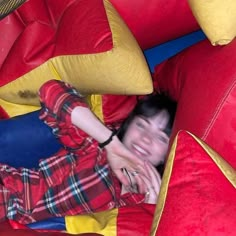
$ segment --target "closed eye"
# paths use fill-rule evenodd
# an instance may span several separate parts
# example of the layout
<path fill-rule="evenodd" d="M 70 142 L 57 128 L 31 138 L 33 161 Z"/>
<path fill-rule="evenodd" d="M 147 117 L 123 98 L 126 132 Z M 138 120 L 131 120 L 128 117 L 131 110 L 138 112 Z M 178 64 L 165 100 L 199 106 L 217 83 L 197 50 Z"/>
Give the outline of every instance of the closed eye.
<path fill-rule="evenodd" d="M 168 143 L 169 142 L 169 138 L 166 137 L 161 135 L 159 135 L 157 136 L 158 140 L 159 140 L 164 143 Z"/>
<path fill-rule="evenodd" d="M 159 131 L 156 136 L 157 140 L 162 142 L 163 143 L 168 144 L 169 140 L 169 137 L 166 135 L 167 134 L 162 131 Z"/>
<path fill-rule="evenodd" d="M 150 122 L 146 119 L 142 117 L 137 117 L 136 124 L 139 128 L 145 128 Z"/>

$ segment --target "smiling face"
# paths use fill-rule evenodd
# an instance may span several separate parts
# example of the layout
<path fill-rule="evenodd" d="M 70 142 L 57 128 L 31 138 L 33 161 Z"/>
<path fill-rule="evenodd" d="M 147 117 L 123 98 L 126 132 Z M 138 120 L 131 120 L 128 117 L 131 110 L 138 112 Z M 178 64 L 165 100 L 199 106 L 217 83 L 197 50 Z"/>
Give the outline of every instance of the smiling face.
<path fill-rule="evenodd" d="M 169 115 L 166 110 L 163 110 L 151 117 L 137 116 L 132 120 L 123 138 L 123 142 L 126 147 L 134 154 L 141 159 L 150 161 L 150 163 L 156 166 L 163 162 L 167 153 L 169 141 L 169 137 L 167 135 L 164 131 L 169 121 Z"/>

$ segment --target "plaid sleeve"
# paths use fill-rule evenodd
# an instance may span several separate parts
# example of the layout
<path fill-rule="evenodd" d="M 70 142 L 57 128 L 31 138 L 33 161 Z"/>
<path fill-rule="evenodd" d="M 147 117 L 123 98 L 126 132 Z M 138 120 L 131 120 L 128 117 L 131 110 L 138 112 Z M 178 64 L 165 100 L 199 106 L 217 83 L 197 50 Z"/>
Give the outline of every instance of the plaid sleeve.
<path fill-rule="evenodd" d="M 39 93 L 40 102 L 42 107 L 40 118 L 43 119 L 47 120 L 47 116 L 52 116 L 49 118 L 59 121 L 68 122 L 66 123 L 71 123 L 71 113 L 74 108 L 78 106 L 88 107 L 87 103 L 85 102 L 84 98 L 77 90 L 67 83 L 66 83 L 62 81 L 55 80 L 51 80 L 47 82 L 40 88 Z"/>
<path fill-rule="evenodd" d="M 48 126 L 52 128 L 53 134 L 57 137 L 64 147 L 71 150 L 85 149 L 85 145 L 90 144 L 96 142 L 83 131 L 71 123 L 71 113 L 75 107 L 80 106 L 85 107 L 89 107 L 85 101 L 83 96 L 74 88 L 68 84 L 62 81 L 54 80 L 50 80 L 41 87 L 39 91 L 39 95 L 42 108 L 40 114 L 39 118 L 45 122 Z"/>
<path fill-rule="evenodd" d="M 144 203 L 145 198 L 144 194 L 134 193 L 131 192 L 127 193 L 123 195 L 122 194 L 119 200 L 119 206 L 133 206 L 139 204 Z"/>
<path fill-rule="evenodd" d="M 144 202 L 145 198 L 145 195 L 143 194 L 133 192 L 129 192 L 124 194 L 121 194 L 121 191 L 119 181 L 115 176 L 113 172 L 113 180 L 116 193 L 118 203 L 117 203 L 119 207 L 124 206 L 131 206 L 139 204 Z"/>

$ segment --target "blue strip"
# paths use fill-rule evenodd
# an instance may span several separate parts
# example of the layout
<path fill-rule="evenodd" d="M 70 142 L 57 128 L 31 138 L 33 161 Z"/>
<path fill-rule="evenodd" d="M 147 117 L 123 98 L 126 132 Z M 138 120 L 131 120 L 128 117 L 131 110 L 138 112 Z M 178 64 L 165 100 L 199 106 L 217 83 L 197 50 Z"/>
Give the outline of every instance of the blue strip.
<path fill-rule="evenodd" d="M 40 221 L 33 223 L 27 225 L 29 228 L 37 230 L 41 229 L 50 230 L 66 230 L 65 222 L 65 218 L 63 217 L 54 217 L 56 218 L 51 218 L 46 220 Z"/>
<path fill-rule="evenodd" d="M 154 67 L 162 62 L 167 59 L 173 56 L 190 46 L 205 39 L 206 37 L 202 30 L 200 30 L 176 39 L 167 42 L 152 48 L 144 51 L 145 56 L 151 72 L 154 72 Z"/>
<path fill-rule="evenodd" d="M 62 145 L 61 145 L 52 133 L 51 129 L 39 119 L 39 111 L 32 112 L 12 118 L 4 120 L 0 120 L 0 163 L 4 163 L 17 168 L 19 167 L 32 168 L 38 168 L 38 161 L 42 158 L 46 158 L 51 156 L 60 149 Z"/>

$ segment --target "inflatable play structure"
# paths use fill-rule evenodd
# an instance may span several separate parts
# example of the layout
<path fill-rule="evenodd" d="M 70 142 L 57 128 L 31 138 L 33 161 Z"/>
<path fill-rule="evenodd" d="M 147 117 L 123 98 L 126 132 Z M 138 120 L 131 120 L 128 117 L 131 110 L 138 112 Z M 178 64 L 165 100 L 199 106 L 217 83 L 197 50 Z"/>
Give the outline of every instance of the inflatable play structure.
<path fill-rule="evenodd" d="M 159 198 L 156 205 L 141 204 L 134 207 L 124 207 L 94 214 L 52 218 L 26 225 L 21 225 L 11 220 L 0 223 L 0 235 L 94 235 L 117 236 L 133 235 L 138 236 L 164 236 L 215 235 L 234 236 L 236 224 L 236 73 L 235 65 L 236 61 L 236 2 L 232 0 L 219 1 L 185 0 L 109 0 L 7 0 L 0 2 L 0 161 L 15 167 L 37 168 L 39 159 L 48 157 L 57 151 L 61 146 L 51 133 L 50 129 L 38 119 L 40 107 L 38 99 L 38 90 L 41 85 L 52 78 L 70 83 L 86 96 L 93 110 L 102 121 L 107 124 L 125 118 L 136 102 L 136 98 L 157 91 L 162 91 L 168 94 L 178 103 L 177 112 Z"/>

